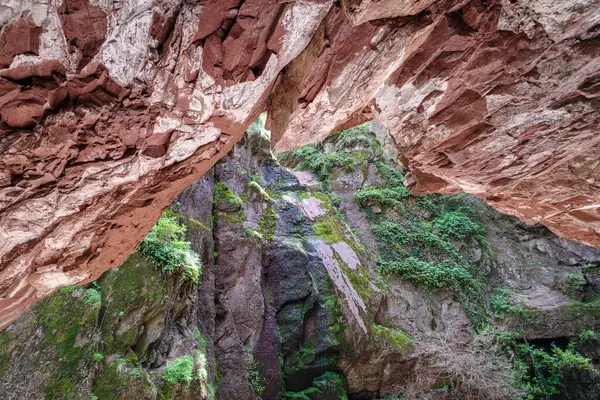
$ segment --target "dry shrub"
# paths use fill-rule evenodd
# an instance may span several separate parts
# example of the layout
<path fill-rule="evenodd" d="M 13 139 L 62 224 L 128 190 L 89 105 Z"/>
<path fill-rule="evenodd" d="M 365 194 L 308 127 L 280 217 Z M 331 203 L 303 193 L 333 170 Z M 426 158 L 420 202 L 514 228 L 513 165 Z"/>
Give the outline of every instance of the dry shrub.
<path fill-rule="evenodd" d="M 434 382 L 446 384 L 450 387 L 447 392 L 440 390 L 430 391 L 432 379 L 430 374 L 417 374 L 416 379 L 412 381 L 410 385 L 401 389 L 403 396 L 407 399 L 450 399 L 473 400 L 501 400 L 522 399 L 524 393 L 517 385 L 517 378 L 511 360 L 500 348 L 497 330 L 491 327 L 476 335 L 469 340 L 465 340 L 465 332 L 457 327 L 457 323 L 450 322 L 446 329 L 433 333 L 419 341 L 418 346 L 429 370 L 437 371 L 437 378 Z"/>

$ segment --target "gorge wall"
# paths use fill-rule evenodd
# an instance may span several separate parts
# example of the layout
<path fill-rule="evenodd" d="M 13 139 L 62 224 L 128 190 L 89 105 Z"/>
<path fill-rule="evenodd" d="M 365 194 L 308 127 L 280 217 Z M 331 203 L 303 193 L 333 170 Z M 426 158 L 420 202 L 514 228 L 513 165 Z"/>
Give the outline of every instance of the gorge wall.
<path fill-rule="evenodd" d="M 277 152 L 324 139 L 330 132 L 375 118 L 389 130 L 411 171 L 409 182 L 416 192 L 474 192 L 498 209 L 531 222 L 542 223 L 560 235 L 592 245 L 600 245 L 599 154 L 600 5 L 594 0 L 453 0 L 431 1 L 309 0 L 284 2 L 260 0 L 198 1 L 27 0 L 2 2 L 0 15 L 0 327 L 4 327 L 32 303 L 65 285 L 87 283 L 126 259 L 172 199 L 226 154 L 260 112 L 266 109 Z"/>
<path fill-rule="evenodd" d="M 201 277 L 171 269 L 162 252 L 135 252 L 127 261 L 86 286 L 69 285 L 37 303 L 0 333 L 0 391 L 3 399 L 134 400 L 145 399 L 300 400 L 389 399 L 396 400 L 545 399 L 552 394 L 575 400 L 593 400 L 600 387 L 600 250 L 559 238 L 541 226 L 531 227 L 495 211 L 474 196 L 411 196 L 402 185 L 403 174 L 370 128 L 333 135 L 318 147 L 305 147 L 281 157 L 280 165 L 270 152 L 267 136 L 253 125 L 249 134 L 206 174 L 178 196 L 158 224 L 181 236 L 180 226 L 186 226 L 185 238 L 202 263 Z M 393 267 L 401 260 L 405 269 Z"/>

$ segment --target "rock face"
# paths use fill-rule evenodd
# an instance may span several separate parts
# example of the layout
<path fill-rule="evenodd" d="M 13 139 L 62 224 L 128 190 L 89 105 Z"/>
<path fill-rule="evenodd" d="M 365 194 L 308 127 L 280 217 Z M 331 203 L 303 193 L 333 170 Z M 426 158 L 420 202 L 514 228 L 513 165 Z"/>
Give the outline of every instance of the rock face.
<path fill-rule="evenodd" d="M 353 21 L 379 18 L 374 11 L 384 9 L 389 2 L 356 2 L 342 10 L 334 7 L 304 52 L 285 69 L 286 74 L 277 84 L 270 98 L 269 109 L 277 150 L 291 150 L 299 145 L 322 140 L 332 131 L 366 119 L 375 118 L 389 130 L 412 173 L 415 193 L 437 192 L 452 193 L 464 191 L 478 195 L 503 212 L 515 215 L 529 223 L 542 223 L 558 234 L 596 246 L 600 245 L 599 146 L 597 131 L 600 121 L 598 87 L 600 72 L 599 20 L 600 6 L 594 1 L 507 1 L 453 1 L 417 2 L 429 11 L 411 18 L 399 18 L 386 24 L 370 23 L 353 26 L 342 25 L 346 12 Z M 396 16 L 416 14 L 424 8 L 396 5 Z"/>
<path fill-rule="evenodd" d="M 363 1 L 300 0 L 282 3 L 262 0 L 185 2 L 181 0 L 126 1 L 30 0 L 2 4 L 0 26 L 0 328 L 20 314 L 28 305 L 67 284 L 90 282 L 109 268 L 121 264 L 175 196 L 204 173 L 238 141 L 247 125 L 266 107 L 278 151 L 321 140 L 337 128 L 376 118 L 390 130 L 418 184 L 415 191 L 472 192 L 500 209 L 531 222 L 542 222 L 560 235 L 599 246 L 598 145 L 599 4 L 594 0 L 544 1 Z"/>
<path fill-rule="evenodd" d="M 600 335 L 590 331 L 600 327 L 600 250 L 559 238 L 545 228 L 528 226 L 495 211 L 474 196 L 410 196 L 404 187 L 396 187 L 401 173 L 371 130 L 333 135 L 318 148 L 305 148 L 282 159 L 283 164 L 297 168 L 293 171 L 279 164 L 270 151 L 264 130 L 252 125 L 249 134 L 210 171 L 175 198 L 170 211 L 187 229 L 186 238 L 203 263 L 203 272 L 196 286 L 182 275 L 137 254 L 85 287 L 70 285 L 37 303 L 0 333 L 0 389 L 5 399 L 80 399 L 323 400 L 393 398 L 416 400 L 522 399 L 512 374 L 514 364 L 492 351 L 500 351 L 492 333 L 497 332 L 507 344 L 509 332 L 519 332 L 520 337 L 549 348 L 551 342 L 570 352 L 565 342 L 571 340 L 596 366 L 600 365 Z M 411 258 L 435 260 L 439 251 L 444 262 L 458 256 L 462 272 L 481 282 L 475 298 L 465 297 L 456 285 L 427 286 L 428 271 L 412 277 L 381 273 L 381 265 L 398 246 L 382 246 L 381 221 L 390 233 L 401 228 L 408 241 L 415 230 L 420 241 L 410 244 Z M 590 400 L 600 391 L 600 373 L 566 370 L 573 375 L 561 380 L 560 393 L 576 400 Z M 445 240 L 439 248 L 440 210 L 448 216 L 465 215 L 481 229 Z M 357 200 L 374 188 L 390 190 L 386 196 Z M 444 266 L 442 279 L 456 272 Z M 402 207 L 402 214 L 393 216 L 392 207 Z M 516 349 L 527 343 L 513 342 Z"/>

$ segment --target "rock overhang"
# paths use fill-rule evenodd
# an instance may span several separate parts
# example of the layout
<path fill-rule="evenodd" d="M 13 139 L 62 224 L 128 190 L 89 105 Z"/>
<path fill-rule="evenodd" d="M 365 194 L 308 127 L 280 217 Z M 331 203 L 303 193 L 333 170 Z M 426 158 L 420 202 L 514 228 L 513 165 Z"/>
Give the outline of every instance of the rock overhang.
<path fill-rule="evenodd" d="M 87 283 L 126 258 L 172 199 L 226 154 L 260 112 L 267 109 L 275 150 L 285 150 L 319 140 L 341 127 L 375 118 L 389 130 L 415 180 L 414 192 L 470 192 L 478 195 L 500 210 L 529 222 L 543 223 L 559 235 L 600 246 L 600 159 L 598 78 L 600 74 L 599 5 L 592 0 L 510 2 L 506 1 L 370 2 L 297 1 L 281 4 L 265 0 L 189 3 L 177 0 L 157 0 L 139 5 L 127 1 L 114 8 L 109 2 L 66 0 L 59 5 L 33 0 L 6 8 L 0 40 L 3 45 L 0 75 L 0 325 L 5 326 L 30 304 L 67 283 Z M 83 12 L 93 17 L 82 22 Z"/>

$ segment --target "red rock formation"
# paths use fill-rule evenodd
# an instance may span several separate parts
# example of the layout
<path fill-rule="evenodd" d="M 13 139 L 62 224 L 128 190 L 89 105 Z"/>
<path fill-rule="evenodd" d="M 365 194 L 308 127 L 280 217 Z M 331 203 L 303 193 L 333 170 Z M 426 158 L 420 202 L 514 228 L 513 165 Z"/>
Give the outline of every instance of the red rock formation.
<path fill-rule="evenodd" d="M 600 3 L 589 1 L 440 1 L 427 6 L 428 12 L 414 17 L 340 27 L 341 10 L 334 7 L 305 51 L 285 69 L 270 99 L 271 124 L 278 151 L 321 140 L 331 131 L 347 125 L 349 120 L 360 122 L 366 118 L 375 118 L 389 129 L 412 172 L 413 192 L 470 192 L 478 195 L 503 212 L 515 215 L 530 223 L 543 223 L 558 234 L 600 247 Z M 363 0 L 360 7 L 347 7 L 351 19 L 363 21 L 382 4 Z"/>
<path fill-rule="evenodd" d="M 600 6 L 595 0 L 488 0 L 394 1 L 350 0 L 300 0 L 285 2 L 265 0 L 211 0 L 205 1 L 155 0 L 139 4 L 126 0 L 112 3 L 65 0 L 59 8 L 37 0 L 8 5 L 0 18 L 0 201 L 0 327 L 4 326 L 31 303 L 66 284 L 88 282 L 125 259 L 175 195 L 200 176 L 239 139 L 245 128 L 266 106 L 278 151 L 321 139 L 337 128 L 375 117 L 390 130 L 418 182 L 416 191 L 465 191 L 478 194 L 500 209 L 529 221 L 542 222 L 561 235 L 600 246 L 599 153 Z"/>

